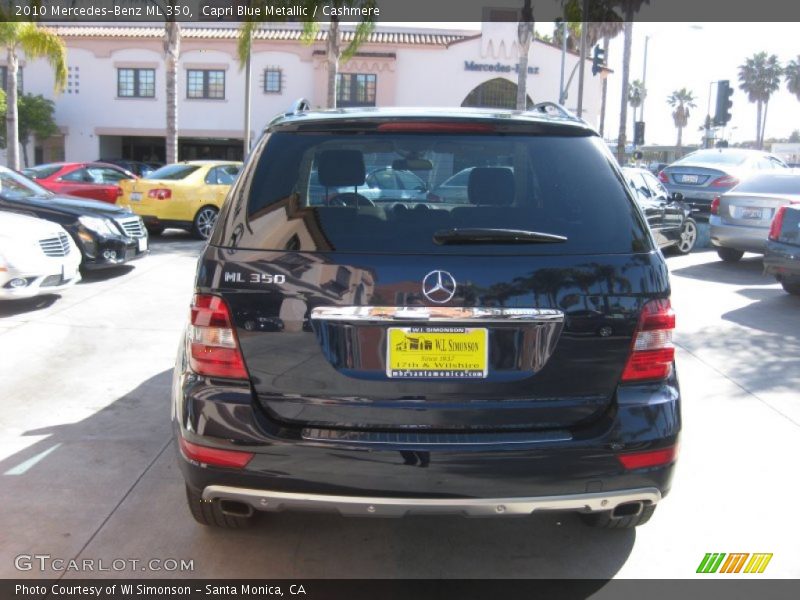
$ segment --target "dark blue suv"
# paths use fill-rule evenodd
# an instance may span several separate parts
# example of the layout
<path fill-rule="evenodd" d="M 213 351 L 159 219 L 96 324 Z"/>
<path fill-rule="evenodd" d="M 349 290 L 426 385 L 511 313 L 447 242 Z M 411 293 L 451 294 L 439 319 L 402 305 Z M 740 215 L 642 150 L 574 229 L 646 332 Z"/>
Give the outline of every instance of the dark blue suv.
<path fill-rule="evenodd" d="M 680 396 L 671 338 L 674 324 L 667 267 L 617 165 L 594 130 L 556 105 L 538 105 L 530 112 L 403 109 L 312 111 L 300 103 L 268 125 L 229 195 L 199 264 L 189 326 L 178 356 L 173 387 L 173 420 L 191 513 L 200 523 L 234 528 L 247 524 L 255 511 L 313 509 L 379 516 L 427 513 L 503 516 L 546 510 L 576 510 L 592 525 L 627 528 L 646 522 L 670 487 L 680 427 Z M 379 204 L 363 194 L 368 165 L 411 172 L 430 189 L 467 168 L 464 203 L 438 198 L 381 198 Z M 309 192 L 323 186 L 322 204 Z M 280 323 L 281 327 L 252 327 L 260 323 Z"/>

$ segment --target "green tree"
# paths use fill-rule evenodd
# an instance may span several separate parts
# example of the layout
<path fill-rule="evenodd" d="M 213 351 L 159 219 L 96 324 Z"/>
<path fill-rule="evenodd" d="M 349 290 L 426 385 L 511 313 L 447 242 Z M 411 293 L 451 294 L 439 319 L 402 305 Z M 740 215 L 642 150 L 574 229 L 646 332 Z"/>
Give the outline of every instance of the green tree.
<path fill-rule="evenodd" d="M 692 92 L 685 87 L 673 92 L 667 99 L 667 103 L 675 109 L 672 114 L 675 126 L 678 129 L 677 146 L 679 152 L 682 145 L 682 131 L 687 126 L 691 108 L 696 108 L 695 98 Z"/>
<path fill-rule="evenodd" d="M 769 55 L 765 52 L 759 52 L 746 59 L 745 63 L 739 66 L 739 76 L 740 88 L 747 93 L 749 101 L 757 104 L 757 115 L 756 144 L 759 149 L 763 148 L 763 141 L 766 122 L 768 104 L 772 94 L 779 89 L 783 70 L 776 55 Z"/>
<path fill-rule="evenodd" d="M 49 62 L 54 71 L 56 92 L 60 92 L 66 84 L 67 76 L 67 52 L 63 41 L 51 30 L 30 22 L 0 22 L 0 45 L 5 45 L 7 52 L 7 100 L 6 121 L 7 161 L 9 168 L 16 170 L 20 168 L 19 156 L 18 87 L 19 51 L 22 51 L 28 60 L 43 58 Z"/>
<path fill-rule="evenodd" d="M 800 54 L 796 59 L 789 61 L 784 70 L 787 90 L 792 94 L 796 96 L 799 101 L 800 99 Z"/>
<path fill-rule="evenodd" d="M 800 130 L 793 130 L 790 135 L 788 139 L 789 144 L 790 143 L 800 143 Z"/>
<path fill-rule="evenodd" d="M 628 94 L 628 102 L 632 108 L 632 120 L 635 130 L 636 112 L 642 105 L 647 95 L 647 91 L 642 80 L 636 79 L 630 84 Z"/>
<path fill-rule="evenodd" d="M 35 136 L 38 140 L 43 140 L 59 133 L 59 129 L 54 119 L 55 103 L 41 95 L 25 94 L 19 98 L 18 107 L 18 120 L 19 140 L 22 150 L 25 166 L 29 167 L 28 146 L 31 136 Z"/>

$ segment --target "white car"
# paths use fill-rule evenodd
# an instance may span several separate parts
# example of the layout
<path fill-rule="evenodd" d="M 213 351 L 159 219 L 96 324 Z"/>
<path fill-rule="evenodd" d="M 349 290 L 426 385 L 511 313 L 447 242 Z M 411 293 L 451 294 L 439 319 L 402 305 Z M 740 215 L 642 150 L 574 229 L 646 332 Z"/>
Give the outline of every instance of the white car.
<path fill-rule="evenodd" d="M 9 212 L 0 211 L 0 299 L 22 298 L 57 292 L 78 282 L 81 278 L 79 267 L 81 260 L 81 254 L 71 237 L 60 225 L 49 221 Z"/>

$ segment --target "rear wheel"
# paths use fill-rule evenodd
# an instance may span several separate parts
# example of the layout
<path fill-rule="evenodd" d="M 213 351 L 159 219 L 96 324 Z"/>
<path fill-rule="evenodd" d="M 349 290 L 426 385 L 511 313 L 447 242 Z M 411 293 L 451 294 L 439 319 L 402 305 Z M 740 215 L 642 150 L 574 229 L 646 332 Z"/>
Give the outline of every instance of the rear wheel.
<path fill-rule="evenodd" d="M 788 293 L 794 295 L 800 295 L 800 282 L 792 282 L 782 281 L 781 284 L 784 290 Z"/>
<path fill-rule="evenodd" d="M 252 525 L 252 515 L 248 516 L 236 516 L 222 512 L 218 501 L 209 501 L 203 500 L 201 494 L 186 485 L 186 493 L 187 503 L 192 515 L 197 522 L 203 525 L 228 529 L 240 529 Z"/>
<path fill-rule="evenodd" d="M 192 232 L 197 238 L 206 240 L 210 237 L 217 219 L 218 211 L 214 206 L 206 206 L 199 210 L 194 219 Z"/>
<path fill-rule="evenodd" d="M 696 222 L 690 218 L 686 218 L 681 229 L 679 240 L 675 247 L 676 252 L 683 255 L 690 253 L 696 244 L 698 233 Z"/>
<path fill-rule="evenodd" d="M 609 511 L 590 513 L 583 513 L 580 515 L 584 523 L 591 526 L 606 529 L 631 529 L 648 522 L 654 513 L 656 506 L 655 504 L 643 505 L 641 510 L 638 514 L 619 516 L 614 516 L 614 511 Z M 617 510 L 619 513 L 620 506 Z"/>
<path fill-rule="evenodd" d="M 718 247 L 717 250 L 718 255 L 724 262 L 733 263 L 739 261 L 743 256 L 744 252 L 739 250 L 728 248 Z"/>
<path fill-rule="evenodd" d="M 146 228 L 149 234 L 155 236 L 161 235 L 164 231 L 165 227 L 158 225 L 147 225 Z"/>

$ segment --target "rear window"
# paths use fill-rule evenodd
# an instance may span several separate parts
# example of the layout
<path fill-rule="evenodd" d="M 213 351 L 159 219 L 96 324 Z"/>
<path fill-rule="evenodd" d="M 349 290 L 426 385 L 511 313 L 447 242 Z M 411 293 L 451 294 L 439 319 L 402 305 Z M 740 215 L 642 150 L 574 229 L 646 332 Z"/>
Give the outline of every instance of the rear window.
<path fill-rule="evenodd" d="M 633 203 L 611 165 L 613 160 L 599 138 L 515 135 L 367 134 L 301 133 L 278 132 L 270 135 L 253 171 L 247 207 L 248 228 L 238 243 L 243 248 L 286 249 L 288 244 L 299 250 L 398 254 L 407 253 L 498 254 L 624 253 L 649 250 L 649 237 Z M 520 229 L 568 237 L 568 242 L 541 244 L 436 244 L 433 235 L 444 230 L 467 228 Z M 368 184 L 376 175 L 402 171 L 418 185 L 412 187 L 373 189 Z M 449 187 L 447 195 L 439 192 L 444 182 Z"/>
<path fill-rule="evenodd" d="M 199 169 L 199 166 L 195 165 L 172 164 L 160 168 L 147 175 L 146 179 L 167 180 L 179 180 L 187 177 Z"/>
<path fill-rule="evenodd" d="M 27 168 L 22 171 L 23 174 L 33 179 L 40 179 L 49 177 L 61 169 L 63 165 L 58 165 L 52 166 L 44 165 L 42 166 Z"/>
<path fill-rule="evenodd" d="M 742 164 L 748 159 L 749 155 L 741 152 L 724 152 L 720 150 L 713 150 L 706 152 L 698 152 L 692 153 L 675 162 L 672 166 L 683 165 L 710 164 L 720 164 L 736 166 Z"/>
<path fill-rule="evenodd" d="M 735 192 L 773 194 L 790 195 L 800 195 L 800 175 L 794 176 L 789 176 L 777 175 L 773 173 L 769 175 L 753 177 L 744 181 L 735 188 Z"/>

